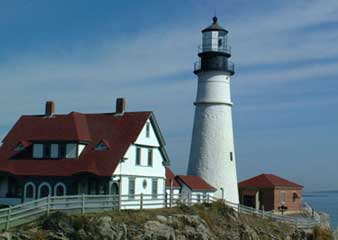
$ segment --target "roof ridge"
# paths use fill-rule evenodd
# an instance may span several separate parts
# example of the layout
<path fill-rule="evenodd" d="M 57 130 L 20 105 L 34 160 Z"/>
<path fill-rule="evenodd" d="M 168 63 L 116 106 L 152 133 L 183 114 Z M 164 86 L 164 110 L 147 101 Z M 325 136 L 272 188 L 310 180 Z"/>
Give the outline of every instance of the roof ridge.
<path fill-rule="evenodd" d="M 61 114 L 53 114 L 53 116 L 69 116 L 74 114 L 75 115 L 108 115 L 112 115 L 112 116 L 116 113 L 114 112 L 100 112 L 94 113 L 96 112 L 87 113 L 74 111 L 70 111 L 72 112 Z M 21 115 L 21 117 L 45 117 L 45 115 L 43 114 L 23 114 L 25 115 Z M 155 111 L 150 110 L 148 111 L 128 111 L 124 112 L 124 114 L 137 113 L 152 113 Z"/>

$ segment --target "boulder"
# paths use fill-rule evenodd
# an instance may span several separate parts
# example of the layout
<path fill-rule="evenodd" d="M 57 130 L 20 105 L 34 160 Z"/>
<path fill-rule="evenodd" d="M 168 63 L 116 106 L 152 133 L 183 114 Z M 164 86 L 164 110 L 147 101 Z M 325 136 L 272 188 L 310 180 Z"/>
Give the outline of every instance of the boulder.
<path fill-rule="evenodd" d="M 144 225 L 144 239 L 147 240 L 176 240 L 175 232 L 173 228 L 165 224 L 161 223 L 158 221 L 147 221 Z"/>
<path fill-rule="evenodd" d="M 322 212 L 317 212 L 320 218 L 321 223 L 321 227 L 326 229 L 330 229 L 331 228 L 331 224 L 330 215 L 326 213 Z"/>

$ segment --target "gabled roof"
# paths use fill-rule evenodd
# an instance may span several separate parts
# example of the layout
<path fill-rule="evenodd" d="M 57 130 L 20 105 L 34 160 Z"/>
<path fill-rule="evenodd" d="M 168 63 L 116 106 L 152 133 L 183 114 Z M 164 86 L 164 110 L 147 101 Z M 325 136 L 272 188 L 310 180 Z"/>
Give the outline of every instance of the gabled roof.
<path fill-rule="evenodd" d="M 178 182 L 183 184 L 193 191 L 216 191 L 216 188 L 215 188 L 206 182 L 205 180 L 198 176 L 189 176 L 179 175 L 175 178 L 177 178 Z"/>
<path fill-rule="evenodd" d="M 166 167 L 166 187 L 169 188 L 171 187 L 171 181 L 173 181 L 173 188 L 180 188 L 180 184 L 177 181 L 174 174 L 170 168 Z"/>
<path fill-rule="evenodd" d="M 304 187 L 298 184 L 282 178 L 272 174 L 262 174 L 257 176 L 240 182 L 239 184 L 239 188 L 245 188 L 249 187 L 258 188 L 266 188 L 285 187 L 298 188 L 302 188 Z"/>
<path fill-rule="evenodd" d="M 100 176 L 111 176 L 117 166 L 131 144 L 135 142 L 147 120 L 154 117 L 151 112 L 126 112 L 122 115 L 110 113 L 87 114 L 72 112 L 73 113 L 62 115 L 53 115 L 49 117 L 42 115 L 26 116 L 22 116 L 10 131 L 3 141 L 3 145 L 0 149 L 0 172 L 5 172 L 16 175 L 43 176 L 68 176 L 81 173 L 91 173 Z M 18 142 L 25 140 L 30 142 L 49 141 L 66 141 L 83 142 L 87 145 L 77 160 L 64 159 L 52 160 L 45 159 L 35 160 L 28 154 L 24 154 L 18 158 L 14 156 L 18 153 L 13 150 Z M 111 148 L 105 151 L 95 151 L 95 145 L 104 138 Z M 162 152 L 165 144 L 159 139 Z"/>

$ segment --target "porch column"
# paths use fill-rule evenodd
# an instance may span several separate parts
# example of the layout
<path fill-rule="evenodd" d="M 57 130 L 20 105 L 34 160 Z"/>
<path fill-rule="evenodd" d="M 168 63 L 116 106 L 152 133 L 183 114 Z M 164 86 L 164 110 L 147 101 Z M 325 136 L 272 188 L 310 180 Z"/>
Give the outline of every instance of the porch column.
<path fill-rule="evenodd" d="M 259 191 L 258 189 L 255 195 L 255 207 L 258 211 L 260 207 L 259 196 Z"/>

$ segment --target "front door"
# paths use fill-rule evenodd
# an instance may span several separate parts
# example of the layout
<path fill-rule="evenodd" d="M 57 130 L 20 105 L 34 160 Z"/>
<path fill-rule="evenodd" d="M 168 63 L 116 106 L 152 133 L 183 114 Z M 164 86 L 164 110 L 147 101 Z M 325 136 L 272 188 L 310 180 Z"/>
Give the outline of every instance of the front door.
<path fill-rule="evenodd" d="M 119 187 L 117 183 L 115 181 L 111 186 L 111 194 L 114 195 L 118 195 L 119 193 Z"/>
<path fill-rule="evenodd" d="M 255 208 L 255 196 L 245 195 L 244 194 L 243 200 L 243 204 L 246 206 L 250 207 Z"/>

